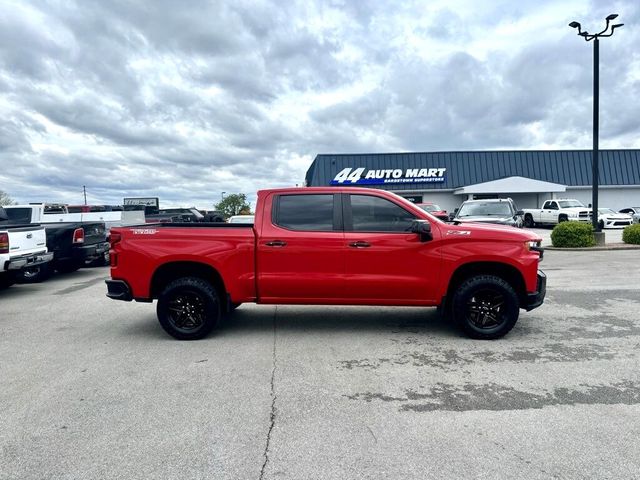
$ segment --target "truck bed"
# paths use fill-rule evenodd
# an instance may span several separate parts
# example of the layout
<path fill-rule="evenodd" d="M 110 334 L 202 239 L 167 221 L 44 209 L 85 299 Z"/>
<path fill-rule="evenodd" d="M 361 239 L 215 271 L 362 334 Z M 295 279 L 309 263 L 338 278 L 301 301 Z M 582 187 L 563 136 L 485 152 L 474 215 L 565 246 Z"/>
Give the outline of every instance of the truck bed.
<path fill-rule="evenodd" d="M 113 279 L 125 279 L 125 275 L 133 270 L 137 273 L 135 278 L 127 277 L 134 298 L 146 299 L 156 298 L 160 292 L 153 291 L 153 278 L 172 270 L 188 268 L 189 263 L 210 265 L 218 273 L 216 281 L 226 280 L 225 289 L 232 298 L 256 298 L 255 271 L 255 248 L 256 236 L 252 224 L 199 223 L 173 223 L 151 224 L 130 227 L 112 228 L 112 247 L 110 254 Z M 119 271 L 126 264 L 126 268 L 120 278 Z M 162 259 L 162 266 L 158 270 L 159 259 Z"/>

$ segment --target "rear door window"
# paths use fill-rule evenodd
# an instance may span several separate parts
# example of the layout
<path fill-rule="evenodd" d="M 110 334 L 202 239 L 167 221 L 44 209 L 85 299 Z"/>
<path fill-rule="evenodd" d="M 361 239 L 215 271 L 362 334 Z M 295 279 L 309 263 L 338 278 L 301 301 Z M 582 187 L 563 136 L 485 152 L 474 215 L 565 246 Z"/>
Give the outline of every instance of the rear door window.
<path fill-rule="evenodd" d="M 300 195 L 282 195 L 276 198 L 277 208 L 274 210 L 275 214 L 274 223 L 279 226 L 290 230 L 303 231 L 332 231 L 341 229 L 334 214 L 338 209 L 334 208 L 334 204 L 338 201 L 338 197 L 331 194 L 302 194 Z"/>

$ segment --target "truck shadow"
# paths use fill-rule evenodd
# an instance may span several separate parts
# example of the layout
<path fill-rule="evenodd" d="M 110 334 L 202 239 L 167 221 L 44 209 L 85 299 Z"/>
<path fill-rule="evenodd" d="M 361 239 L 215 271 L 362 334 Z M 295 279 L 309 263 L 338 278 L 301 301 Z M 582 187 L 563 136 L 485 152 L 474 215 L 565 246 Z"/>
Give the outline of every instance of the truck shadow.
<path fill-rule="evenodd" d="M 275 325 L 277 332 L 307 333 L 332 331 L 355 333 L 359 331 L 393 333 L 401 332 L 418 333 L 448 337 L 459 336 L 458 332 L 451 323 L 442 318 L 435 308 L 406 307 L 319 306 L 289 306 L 250 307 L 246 308 L 241 307 L 223 319 L 216 330 L 215 336 L 225 336 L 248 332 L 272 332 Z"/>

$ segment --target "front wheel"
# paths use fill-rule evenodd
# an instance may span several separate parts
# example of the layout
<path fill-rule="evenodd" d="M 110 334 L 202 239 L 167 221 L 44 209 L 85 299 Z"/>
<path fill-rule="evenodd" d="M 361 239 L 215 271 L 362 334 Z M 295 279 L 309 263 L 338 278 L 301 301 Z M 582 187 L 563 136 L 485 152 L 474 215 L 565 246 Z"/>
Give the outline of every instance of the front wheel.
<path fill-rule="evenodd" d="M 532 215 L 528 214 L 527 214 L 524 219 L 524 226 L 528 228 L 532 228 L 535 227 L 535 223 L 533 220 L 533 219 Z"/>
<path fill-rule="evenodd" d="M 216 325 L 221 314 L 220 297 L 215 288 L 208 282 L 200 278 L 192 277 L 185 277 L 174 280 L 166 286 L 158 298 L 157 315 L 162 328 L 173 337 L 180 340 L 192 340 L 204 338 Z"/>
<path fill-rule="evenodd" d="M 453 317 L 456 324 L 467 336 L 477 339 L 495 339 L 505 336 L 515 325 L 519 316 L 519 300 L 514 288 L 506 281 L 499 277 L 491 275 L 478 275 L 465 280 L 458 288 L 453 297 Z"/>

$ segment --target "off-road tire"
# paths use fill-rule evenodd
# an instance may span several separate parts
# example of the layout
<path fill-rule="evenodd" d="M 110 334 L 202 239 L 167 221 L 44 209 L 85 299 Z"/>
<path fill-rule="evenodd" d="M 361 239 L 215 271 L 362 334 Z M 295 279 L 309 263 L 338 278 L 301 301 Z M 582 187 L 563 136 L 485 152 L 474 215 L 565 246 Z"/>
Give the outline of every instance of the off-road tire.
<path fill-rule="evenodd" d="M 516 324 L 519 314 L 519 301 L 517 293 L 511 285 L 502 278 L 492 275 L 478 275 L 466 279 L 457 289 L 452 298 L 453 321 L 470 338 L 487 340 L 500 338 L 507 334 Z M 499 303 L 503 303 L 500 307 L 496 307 Z M 495 325 L 493 321 L 488 319 L 495 319 Z"/>
<path fill-rule="evenodd" d="M 211 284 L 205 280 L 195 277 L 183 277 L 170 282 L 162 291 L 158 299 L 157 308 L 158 319 L 163 329 L 170 335 L 179 340 L 196 340 L 207 336 L 216 325 L 221 315 L 221 296 Z"/>

